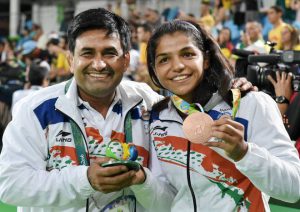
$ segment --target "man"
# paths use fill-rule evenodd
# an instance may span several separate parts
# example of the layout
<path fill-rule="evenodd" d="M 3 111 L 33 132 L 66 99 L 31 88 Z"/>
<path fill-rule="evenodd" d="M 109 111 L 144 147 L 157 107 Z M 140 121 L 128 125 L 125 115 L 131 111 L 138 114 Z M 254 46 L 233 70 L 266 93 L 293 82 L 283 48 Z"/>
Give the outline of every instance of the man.
<path fill-rule="evenodd" d="M 267 51 L 265 45 L 265 43 L 263 39 L 261 31 L 262 31 L 262 27 L 261 24 L 255 21 L 249 21 L 251 22 L 247 22 L 245 27 L 246 35 L 246 45 L 245 50 L 253 51 L 259 53 L 266 53 Z"/>
<path fill-rule="evenodd" d="M 151 36 L 153 29 L 148 23 L 144 23 L 137 26 L 137 38 L 139 43 L 140 59 L 140 63 L 147 65 L 146 64 L 146 53 L 147 43 Z"/>
<path fill-rule="evenodd" d="M 69 64 L 67 60 L 67 58 L 66 51 L 60 46 L 59 45 L 59 39 L 53 38 L 47 42 L 47 47 L 48 51 L 51 55 L 53 57 L 51 66 L 50 75 L 50 79 L 54 80 L 52 81 L 61 82 L 67 80 L 71 78 L 71 74 L 69 71 Z"/>
<path fill-rule="evenodd" d="M 148 7 L 145 12 L 144 17 L 147 23 L 150 24 L 153 29 L 154 29 L 159 26 L 161 25 L 161 17 L 158 11 L 155 9 Z"/>
<path fill-rule="evenodd" d="M 133 189 L 138 194 L 144 188 L 138 186 L 130 188 L 128 186 L 144 183 L 146 190 L 157 189 L 163 189 L 163 185 L 157 188 L 146 185 L 156 179 L 149 174 L 145 178 L 145 172 L 150 173 L 146 168 L 138 171 L 129 171 L 126 166 L 102 167 L 101 164 L 109 160 L 104 158 L 107 147 L 113 139 L 121 143 L 132 142 L 136 147 L 139 153 L 137 161 L 144 166 L 148 166 L 149 156 L 149 135 L 148 120 L 142 119 L 143 110 L 149 110 L 152 104 L 158 101 L 161 97 L 150 89 L 147 85 L 128 81 L 120 83 L 124 73 L 129 64 L 130 35 L 127 23 L 120 17 L 104 9 L 91 9 L 78 14 L 70 25 L 68 30 L 70 71 L 74 74 L 74 79 L 66 83 L 62 83 L 37 91 L 35 95 L 25 98 L 15 107 L 13 119 L 5 131 L 3 141 L 3 148 L 0 158 L 0 201 L 19 206 L 21 211 L 101 211 L 106 209 L 132 211 L 142 211 L 142 207 L 134 196 Z M 140 201 L 156 205 L 158 210 L 163 211 L 170 207 L 168 200 L 173 198 L 172 193 L 161 202 L 154 199 L 160 196 L 150 192 L 146 197 L 139 195 Z M 129 121 L 134 129 L 124 130 L 126 120 L 130 117 Z"/>
<path fill-rule="evenodd" d="M 29 68 L 28 75 L 28 88 L 15 91 L 13 94 L 12 99 L 12 110 L 16 103 L 26 96 L 30 95 L 44 87 L 47 87 L 49 84 L 49 78 L 48 80 L 49 70 L 41 65 L 40 65 L 38 61 L 34 61 L 30 66 Z"/>
<path fill-rule="evenodd" d="M 281 39 L 281 32 L 286 23 L 283 22 L 282 18 L 283 12 L 281 7 L 274 5 L 276 6 L 272 6 L 268 11 L 268 19 L 273 26 L 273 28 L 268 34 L 268 40 L 274 42 L 278 43 L 277 44 L 274 48 L 278 50 L 282 48 Z"/>
<path fill-rule="evenodd" d="M 30 65 L 32 61 L 36 59 L 40 59 L 42 62 L 40 63 L 44 66 L 48 66 L 46 67 L 50 70 L 49 60 L 50 58 L 49 52 L 46 50 L 39 49 L 37 46 L 37 42 L 32 40 L 27 40 L 22 46 L 22 51 L 20 52 L 22 57 L 22 61 L 27 65 Z"/>
<path fill-rule="evenodd" d="M 215 26 L 215 22 L 214 18 L 210 13 L 210 1 L 206 0 L 202 0 L 200 10 L 201 17 L 199 22 L 201 23 L 199 24 L 203 24 L 208 31 L 212 31 L 210 30 Z"/>

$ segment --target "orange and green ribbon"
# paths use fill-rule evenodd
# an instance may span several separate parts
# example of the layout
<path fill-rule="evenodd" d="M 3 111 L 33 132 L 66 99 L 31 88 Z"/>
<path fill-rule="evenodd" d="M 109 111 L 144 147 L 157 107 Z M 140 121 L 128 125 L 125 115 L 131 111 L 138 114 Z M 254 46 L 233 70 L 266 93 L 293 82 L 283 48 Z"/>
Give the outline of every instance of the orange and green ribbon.
<path fill-rule="evenodd" d="M 198 103 L 194 103 L 190 104 L 179 97 L 175 95 L 172 95 L 171 98 L 171 100 L 177 109 L 183 113 L 189 115 L 193 113 L 201 111 L 201 112 L 205 112 L 204 111 L 203 107 L 199 104 Z"/>
<path fill-rule="evenodd" d="M 189 115 L 193 113 L 201 111 L 201 112 L 205 112 L 204 111 L 203 107 L 199 104 L 197 103 L 193 103 L 191 104 L 185 101 L 179 97 L 175 95 L 171 95 L 171 100 L 177 109 L 183 113 Z M 232 105 L 233 105 L 232 112 L 232 116 L 231 114 L 233 121 L 235 118 L 240 105 L 241 93 L 239 89 L 231 89 L 232 94 L 233 98 Z"/>
<path fill-rule="evenodd" d="M 232 112 L 232 119 L 234 120 L 235 118 L 240 105 L 241 93 L 239 89 L 231 89 L 233 98 L 232 105 L 233 105 Z"/>

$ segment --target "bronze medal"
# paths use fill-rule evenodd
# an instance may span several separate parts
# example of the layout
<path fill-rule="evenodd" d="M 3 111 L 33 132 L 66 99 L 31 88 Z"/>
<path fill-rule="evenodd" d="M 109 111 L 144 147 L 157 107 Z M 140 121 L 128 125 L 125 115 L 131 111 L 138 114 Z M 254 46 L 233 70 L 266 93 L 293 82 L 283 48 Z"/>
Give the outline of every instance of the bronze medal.
<path fill-rule="evenodd" d="M 201 112 L 195 112 L 190 115 L 184 120 L 183 125 L 183 131 L 185 135 L 188 140 L 194 143 L 203 143 L 207 142 L 210 138 L 211 137 L 213 120 L 208 114 Z"/>

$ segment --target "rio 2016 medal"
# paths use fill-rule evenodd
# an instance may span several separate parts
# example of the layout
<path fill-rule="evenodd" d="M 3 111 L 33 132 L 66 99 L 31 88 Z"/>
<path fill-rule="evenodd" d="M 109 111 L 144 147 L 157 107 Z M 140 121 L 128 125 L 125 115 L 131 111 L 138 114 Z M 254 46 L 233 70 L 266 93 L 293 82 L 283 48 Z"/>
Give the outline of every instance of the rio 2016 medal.
<path fill-rule="evenodd" d="M 183 131 L 188 140 L 192 142 L 193 143 L 203 143 L 207 142 L 210 138 L 211 136 L 213 120 L 208 114 L 201 112 L 195 112 L 190 115 L 184 120 L 183 125 Z"/>

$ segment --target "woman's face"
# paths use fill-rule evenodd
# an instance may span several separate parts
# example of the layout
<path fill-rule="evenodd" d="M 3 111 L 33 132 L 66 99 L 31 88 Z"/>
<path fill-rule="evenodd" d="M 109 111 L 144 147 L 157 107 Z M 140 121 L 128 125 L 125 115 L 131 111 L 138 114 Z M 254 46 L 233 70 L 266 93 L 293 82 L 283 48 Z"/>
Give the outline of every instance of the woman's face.
<path fill-rule="evenodd" d="M 171 34 L 167 34 L 161 37 L 158 43 L 157 48 L 155 54 L 155 71 L 158 79 L 162 86 L 170 91 L 175 94 L 189 102 L 191 102 L 193 98 L 193 92 L 199 84 L 199 83 L 203 78 L 204 69 L 203 66 L 204 62 L 203 55 L 200 49 L 196 46 L 191 37 L 182 32 L 178 32 Z"/>

